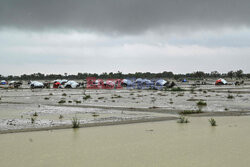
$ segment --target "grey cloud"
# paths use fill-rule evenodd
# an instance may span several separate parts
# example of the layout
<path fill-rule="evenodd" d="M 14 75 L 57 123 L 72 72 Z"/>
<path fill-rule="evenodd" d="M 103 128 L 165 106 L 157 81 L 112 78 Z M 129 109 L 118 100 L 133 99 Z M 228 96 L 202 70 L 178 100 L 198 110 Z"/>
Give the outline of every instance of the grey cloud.
<path fill-rule="evenodd" d="M 164 31 L 170 29 L 190 30 L 197 29 L 213 29 L 215 28 L 249 26 L 250 24 L 250 0 L 0 0 L 0 28 L 18 28 L 26 30 L 63 29 L 69 30 L 71 29 L 85 31 L 91 31 L 115 33 L 123 33 L 127 34 L 148 31 L 155 31 L 155 29 L 160 29 Z"/>

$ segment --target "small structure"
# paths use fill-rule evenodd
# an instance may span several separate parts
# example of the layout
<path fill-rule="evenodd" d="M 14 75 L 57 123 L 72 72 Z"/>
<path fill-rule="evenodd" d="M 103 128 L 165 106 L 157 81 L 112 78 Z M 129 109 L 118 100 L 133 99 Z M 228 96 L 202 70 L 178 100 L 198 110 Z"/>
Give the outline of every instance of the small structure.
<path fill-rule="evenodd" d="M 9 83 L 5 80 L 2 80 L 0 83 L 0 85 L 7 85 Z"/>
<path fill-rule="evenodd" d="M 40 88 L 44 88 L 44 84 L 40 82 L 36 81 L 30 81 L 30 87 L 31 89 Z"/>
<path fill-rule="evenodd" d="M 224 79 L 220 78 L 221 79 L 216 80 L 215 85 L 226 85 L 227 83 L 228 82 Z"/>

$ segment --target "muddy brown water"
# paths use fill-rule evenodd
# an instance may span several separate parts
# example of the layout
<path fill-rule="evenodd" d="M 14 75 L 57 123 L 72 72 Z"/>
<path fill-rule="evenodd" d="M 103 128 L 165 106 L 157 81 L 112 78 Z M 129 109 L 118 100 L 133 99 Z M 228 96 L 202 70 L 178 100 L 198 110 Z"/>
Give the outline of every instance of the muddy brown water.
<path fill-rule="evenodd" d="M 250 163 L 249 155 L 250 151 L 250 116 L 239 117 L 221 117 L 215 118 L 218 124 L 218 127 L 211 127 L 208 122 L 208 118 L 190 118 L 191 123 L 185 124 L 179 124 L 173 121 L 110 126 L 102 127 L 83 128 L 76 130 L 71 129 L 63 130 L 9 134 L 4 134 L 0 135 L 0 167 L 7 167 L 13 166 L 24 167 L 64 166 L 79 167 L 85 166 L 100 167 L 151 167 L 155 166 L 160 167 L 209 167 L 213 166 L 228 167 L 248 167 Z"/>

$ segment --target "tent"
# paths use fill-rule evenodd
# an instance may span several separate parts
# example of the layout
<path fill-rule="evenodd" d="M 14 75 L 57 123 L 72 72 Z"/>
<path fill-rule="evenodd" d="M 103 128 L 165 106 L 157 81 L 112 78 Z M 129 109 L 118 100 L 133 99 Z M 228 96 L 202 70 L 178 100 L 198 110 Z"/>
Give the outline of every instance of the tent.
<path fill-rule="evenodd" d="M 54 82 L 53 87 L 54 88 L 60 88 L 58 87 L 62 84 L 59 82 Z"/>
<path fill-rule="evenodd" d="M 30 83 L 30 87 L 33 88 L 44 88 L 44 84 L 40 82 L 36 81 L 31 81 Z"/>
<path fill-rule="evenodd" d="M 162 79 L 159 80 L 157 80 L 155 84 L 157 86 L 165 86 L 167 83 L 168 82 Z"/>
<path fill-rule="evenodd" d="M 122 86 L 125 87 L 129 87 L 133 85 L 133 82 L 131 80 L 127 79 L 123 79 L 121 83 Z"/>
<path fill-rule="evenodd" d="M 224 79 L 220 78 L 221 79 L 216 80 L 215 85 L 226 85 L 227 83 L 228 82 Z"/>
<path fill-rule="evenodd" d="M 67 88 L 76 88 L 80 86 L 80 84 L 74 81 L 68 81 L 67 84 L 66 82 L 64 87 Z"/>
<path fill-rule="evenodd" d="M 2 80 L 0 84 L 2 85 L 6 85 L 7 83 L 7 81 L 3 80 Z"/>

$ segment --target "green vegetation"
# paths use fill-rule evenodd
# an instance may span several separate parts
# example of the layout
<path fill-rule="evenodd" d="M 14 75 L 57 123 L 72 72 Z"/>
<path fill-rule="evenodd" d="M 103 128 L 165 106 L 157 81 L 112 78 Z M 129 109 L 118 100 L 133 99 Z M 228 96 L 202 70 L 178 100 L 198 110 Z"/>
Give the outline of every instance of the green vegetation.
<path fill-rule="evenodd" d="M 111 98 L 122 98 L 122 96 L 114 94 Z"/>
<path fill-rule="evenodd" d="M 63 93 L 62 96 L 67 96 L 67 94 L 65 93 Z"/>
<path fill-rule="evenodd" d="M 75 100 L 76 105 L 77 104 L 80 104 L 82 102 L 79 100 Z"/>
<path fill-rule="evenodd" d="M 209 121 L 212 127 L 213 126 L 217 126 L 217 124 L 214 118 L 210 118 Z"/>
<path fill-rule="evenodd" d="M 201 101 L 197 102 L 197 106 L 207 106 L 207 103 L 205 101 L 199 100 Z"/>
<path fill-rule="evenodd" d="M 171 91 L 184 91 L 186 90 L 179 87 L 175 87 L 177 88 L 171 88 Z"/>
<path fill-rule="evenodd" d="M 76 116 L 72 118 L 72 127 L 75 128 L 79 128 L 80 124 L 80 122 Z"/>
<path fill-rule="evenodd" d="M 31 123 L 34 124 L 35 122 L 35 118 L 33 117 L 31 117 Z"/>
<path fill-rule="evenodd" d="M 64 99 L 62 99 L 57 103 L 62 104 L 66 102 Z"/>
<path fill-rule="evenodd" d="M 60 114 L 59 117 L 59 119 L 63 119 L 64 118 L 63 115 Z"/>
<path fill-rule="evenodd" d="M 38 113 L 36 112 L 32 115 L 35 117 L 39 116 L 38 115 Z"/>
<path fill-rule="evenodd" d="M 201 110 L 185 110 L 181 112 L 178 114 L 185 115 L 192 114 L 196 114 L 203 113 L 203 111 Z"/>
<path fill-rule="evenodd" d="M 69 99 L 68 103 L 72 103 L 71 99 L 70 101 Z"/>
<path fill-rule="evenodd" d="M 104 97 L 98 97 L 98 99 L 104 99 Z"/>
<path fill-rule="evenodd" d="M 49 97 L 45 97 L 44 100 L 49 100 L 50 98 Z"/>
<path fill-rule="evenodd" d="M 234 97 L 234 96 L 229 94 L 227 97 L 229 99 L 233 99 Z"/>
<path fill-rule="evenodd" d="M 94 117 L 98 117 L 100 115 L 94 112 L 92 115 Z"/>
<path fill-rule="evenodd" d="M 84 98 L 82 99 L 86 100 L 91 98 L 91 96 L 90 95 L 86 95 L 82 97 Z"/>
<path fill-rule="evenodd" d="M 52 93 L 48 94 L 51 96 L 54 94 Z"/>
<path fill-rule="evenodd" d="M 183 116 L 180 116 L 177 122 L 178 123 L 189 123 L 191 121 L 187 120 L 189 119 Z"/>

